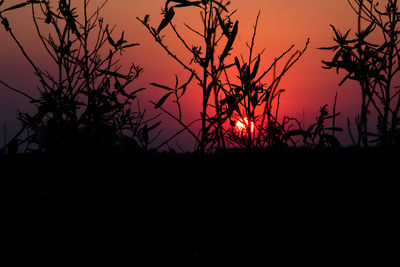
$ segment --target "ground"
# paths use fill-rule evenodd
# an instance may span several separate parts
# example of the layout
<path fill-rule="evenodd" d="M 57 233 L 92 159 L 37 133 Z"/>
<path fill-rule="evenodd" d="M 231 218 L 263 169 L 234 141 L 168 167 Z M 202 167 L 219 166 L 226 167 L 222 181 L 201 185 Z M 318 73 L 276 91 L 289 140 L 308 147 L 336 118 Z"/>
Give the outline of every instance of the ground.
<path fill-rule="evenodd" d="M 400 230 L 397 216 L 399 205 L 399 153 L 376 150 L 347 149 L 322 151 L 299 149 L 218 153 L 211 155 L 160 153 L 120 154 L 106 155 L 89 153 L 65 154 L 39 154 L 4 156 L 0 158 L 1 177 L 0 182 L 0 240 L 6 248 L 3 252 L 18 266 L 29 266 L 37 263 L 41 266 L 129 266 L 150 264 L 191 265 L 235 265 L 260 266 L 270 263 L 364 263 L 392 261 L 398 262 Z"/>

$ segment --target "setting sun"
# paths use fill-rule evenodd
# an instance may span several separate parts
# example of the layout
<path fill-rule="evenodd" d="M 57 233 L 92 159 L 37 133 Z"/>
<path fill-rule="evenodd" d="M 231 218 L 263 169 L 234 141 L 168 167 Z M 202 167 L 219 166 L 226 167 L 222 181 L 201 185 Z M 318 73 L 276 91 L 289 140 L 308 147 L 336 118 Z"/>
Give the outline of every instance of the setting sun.
<path fill-rule="evenodd" d="M 249 122 L 247 118 L 243 118 L 245 119 L 238 120 L 235 125 L 236 131 L 239 133 L 246 133 L 247 131 L 247 127 L 249 127 Z M 250 132 L 253 133 L 254 131 L 254 122 L 251 121 L 250 124 Z"/>

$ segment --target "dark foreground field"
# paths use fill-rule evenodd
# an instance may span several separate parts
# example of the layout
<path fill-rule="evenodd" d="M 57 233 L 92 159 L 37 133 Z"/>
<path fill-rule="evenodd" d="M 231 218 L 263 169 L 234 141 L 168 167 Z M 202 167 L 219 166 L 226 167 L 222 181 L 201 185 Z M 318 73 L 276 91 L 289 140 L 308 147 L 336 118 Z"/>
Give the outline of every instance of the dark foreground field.
<path fill-rule="evenodd" d="M 0 242 L 7 247 L 1 251 L 13 262 L 4 266 L 138 266 L 151 264 L 194 265 L 226 265 L 261 266 L 267 263 L 382 263 L 388 261 L 399 263 L 400 223 L 398 216 L 400 209 L 400 161 L 397 153 L 347 149 L 336 151 L 309 151 L 301 150 L 219 153 L 209 156 L 147 153 L 138 155 L 107 155 L 78 153 L 74 155 L 19 155 L 0 158 Z"/>

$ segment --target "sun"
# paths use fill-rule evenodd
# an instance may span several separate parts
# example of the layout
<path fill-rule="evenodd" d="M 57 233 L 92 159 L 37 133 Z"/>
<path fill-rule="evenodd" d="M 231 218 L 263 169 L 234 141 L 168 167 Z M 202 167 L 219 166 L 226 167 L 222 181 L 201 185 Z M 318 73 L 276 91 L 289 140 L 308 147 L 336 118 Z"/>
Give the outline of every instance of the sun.
<path fill-rule="evenodd" d="M 250 124 L 247 118 L 245 118 L 237 121 L 235 125 L 236 130 L 238 133 L 247 134 L 247 127 L 251 126 L 250 127 L 250 132 L 253 133 L 254 131 L 254 122 L 251 121 Z"/>

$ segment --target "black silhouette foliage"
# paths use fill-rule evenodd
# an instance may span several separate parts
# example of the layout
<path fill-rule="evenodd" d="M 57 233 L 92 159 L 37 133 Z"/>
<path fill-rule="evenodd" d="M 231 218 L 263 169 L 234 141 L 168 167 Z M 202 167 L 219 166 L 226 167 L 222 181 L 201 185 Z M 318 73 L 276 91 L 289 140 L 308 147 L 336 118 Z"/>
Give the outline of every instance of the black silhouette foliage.
<path fill-rule="evenodd" d="M 325 69 L 343 70 L 346 74 L 339 86 L 349 79 L 354 80 L 360 85 L 361 93 L 361 104 L 360 113 L 355 119 L 359 138 L 353 142 L 358 146 L 362 145 L 366 147 L 372 144 L 380 146 L 398 146 L 400 139 L 400 95 L 399 86 L 396 85 L 400 68 L 399 61 L 400 57 L 398 36 L 400 32 L 398 29 L 400 21 L 397 0 L 390 0 L 382 7 L 375 1 L 354 0 L 349 2 L 358 17 L 358 29 L 353 37 L 349 37 L 350 29 L 344 35 L 332 25 L 335 45 L 321 49 L 332 51 L 334 55 L 331 61 L 322 61 Z M 372 114 L 376 114 L 376 129 L 372 130 L 369 122 Z M 382 36 L 378 40 L 377 35 Z M 364 29 L 363 24 L 367 25 Z"/>
<path fill-rule="evenodd" d="M 340 143 L 335 134 L 335 133 L 344 131 L 342 128 L 335 125 L 335 121 L 336 117 L 340 115 L 340 113 L 335 113 L 335 108 L 333 114 L 329 114 L 328 105 L 325 105 L 320 108 L 319 115 L 316 119 L 316 122 L 307 127 L 307 129 L 303 129 L 300 123 L 297 123 L 299 128 L 292 130 L 288 131 L 285 136 L 289 138 L 297 136 L 301 136 L 303 145 L 307 147 L 319 149 L 330 148 L 335 148 L 340 147 Z M 328 127 L 325 123 L 330 120 L 332 121 L 332 125 Z M 335 99 L 335 105 L 336 107 L 336 97 Z"/>
<path fill-rule="evenodd" d="M 280 82 L 289 70 L 301 57 L 305 52 L 309 43 L 308 39 L 303 50 L 294 52 L 290 55 L 295 45 L 293 45 L 279 56 L 273 62 L 265 71 L 261 72 L 261 58 L 263 51 L 254 56 L 254 47 L 257 28 L 260 12 L 257 17 L 251 42 L 248 46 L 249 50 L 248 62 L 240 62 L 238 57 L 234 57 L 234 65 L 237 71 L 240 84 L 235 84 L 225 71 L 228 90 L 224 90 L 224 96 L 220 103 L 232 127 L 226 131 L 226 137 L 233 145 L 248 149 L 261 148 L 268 146 L 278 146 L 283 147 L 288 145 L 286 131 L 290 124 L 291 119 L 285 116 L 280 122 L 278 118 L 279 104 L 281 94 L 286 90 L 279 88 Z M 245 124 L 245 131 L 238 131 L 236 124 L 237 120 Z M 286 57 L 288 58 L 282 69 L 278 71 L 278 64 Z M 269 76 L 269 82 L 265 81 Z"/>
<path fill-rule="evenodd" d="M 28 136 L 22 141 L 20 135 L 12 140 L 19 140 L 19 144 L 27 142 L 27 150 L 46 150 L 93 149 L 115 149 L 123 146 L 136 150 L 147 147 L 151 141 L 148 133 L 160 124 L 149 125 L 152 119 L 145 119 L 145 111 L 140 109 L 140 105 L 134 107 L 138 93 L 145 88 L 131 90 L 131 83 L 136 80 L 143 70 L 137 65 L 133 64 L 125 71 L 118 63 L 125 50 L 138 45 L 137 43 L 128 43 L 122 32 L 119 38 L 115 39 L 114 34 L 114 29 L 104 22 L 99 13 L 108 1 L 104 1 L 93 14 L 88 13 L 88 1 L 83 1 L 83 9 L 82 14 L 78 16 L 78 10 L 65 0 L 59 0 L 57 10 L 51 6 L 49 1 L 28 1 L 1 11 L 1 17 L 5 30 L 9 32 L 25 57 L 32 66 L 40 82 L 38 99 L 30 97 L 30 102 L 36 106 L 37 110 L 34 114 L 19 112 L 19 118 L 24 129 L 19 134 L 28 131 Z M 7 11 L 27 6 L 31 4 L 33 21 L 39 38 L 45 50 L 54 63 L 54 70 L 44 70 L 33 62 L 11 30 L 7 20 L 3 14 Z"/>
<path fill-rule="evenodd" d="M 209 152 L 218 149 L 226 148 L 223 125 L 227 118 L 225 114 L 223 114 L 221 105 L 219 101 L 224 91 L 222 83 L 220 79 L 226 70 L 234 66 L 234 64 L 225 64 L 228 58 L 235 42 L 239 25 L 238 21 L 233 22 L 231 18 L 234 12 L 229 13 L 228 8 L 230 2 L 217 1 L 213 0 L 208 0 L 204 1 L 166 1 L 163 10 L 163 17 L 157 28 L 151 26 L 148 14 L 143 19 L 137 18 L 144 25 L 155 40 L 170 56 L 190 74 L 189 81 L 195 80 L 202 93 L 202 109 L 200 114 L 200 118 L 188 123 L 183 120 L 179 101 L 182 95 L 185 93 L 189 83 L 182 88 L 176 88 L 170 91 L 168 86 L 162 85 L 158 83 L 153 83 L 154 86 L 164 89 L 169 90 L 165 95 L 154 104 L 156 108 L 160 109 L 169 116 L 175 119 L 182 127 L 186 131 L 193 137 L 196 143 L 196 150 L 202 152 Z M 183 23 L 184 28 L 201 39 L 200 43 L 191 44 L 186 40 L 182 36 L 181 30 L 174 23 L 174 18 L 179 9 L 194 8 L 199 9 L 202 21 L 203 29 L 195 29 L 190 25 Z M 180 58 L 167 46 L 162 33 L 164 29 L 169 26 L 172 30 L 176 38 L 185 48 L 189 55 L 189 61 L 184 58 Z M 177 115 L 163 108 L 163 105 L 174 92 L 178 111 Z M 195 133 L 190 127 L 199 120 L 201 124 L 199 134 Z M 179 89 L 182 93 L 178 98 L 177 95 Z M 175 137 L 183 131 L 181 131 L 173 136 Z"/>

